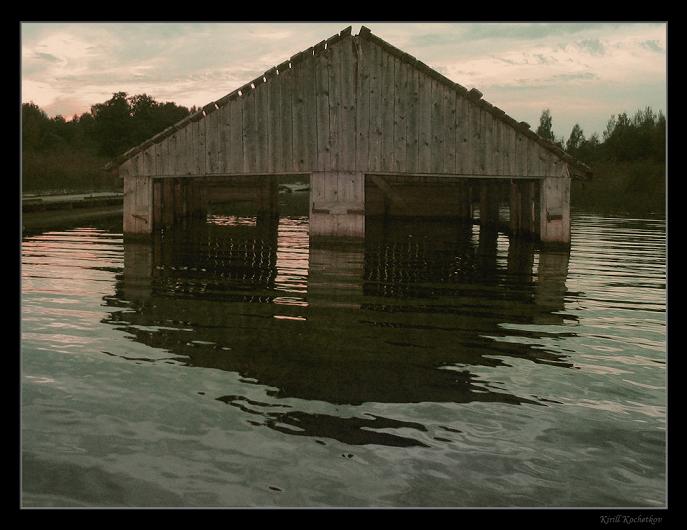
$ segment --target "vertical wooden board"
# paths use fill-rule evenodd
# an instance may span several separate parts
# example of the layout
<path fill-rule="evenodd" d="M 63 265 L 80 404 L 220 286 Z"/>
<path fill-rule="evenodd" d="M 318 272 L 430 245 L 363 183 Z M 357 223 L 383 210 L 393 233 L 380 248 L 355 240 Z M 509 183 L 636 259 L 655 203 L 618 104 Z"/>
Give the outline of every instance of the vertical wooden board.
<path fill-rule="evenodd" d="M 431 78 L 420 72 L 418 76 L 419 84 L 419 122 L 418 131 L 419 137 L 418 170 L 421 173 L 427 173 L 431 171 L 431 147 L 432 140 L 431 136 L 433 115 L 432 108 L 431 91 L 432 87 Z"/>
<path fill-rule="evenodd" d="M 484 175 L 488 174 L 488 170 L 490 154 L 490 139 L 488 119 L 489 115 L 485 109 L 480 107 L 479 117 L 480 139 L 478 150 L 479 154 L 479 164 L 480 174 Z"/>
<path fill-rule="evenodd" d="M 353 37 L 348 36 L 337 43 L 341 50 L 341 94 L 342 98 L 341 133 L 341 169 L 353 173 L 356 163 L 356 105 L 355 98 L 357 78 L 356 74 L 357 66 L 357 58 L 354 49 Z"/>
<path fill-rule="evenodd" d="M 490 112 L 485 109 L 483 115 L 485 132 L 486 136 L 484 141 L 485 147 L 485 157 L 484 162 L 485 170 L 485 174 L 490 175 L 496 175 L 495 166 L 495 160 L 496 142 L 494 117 Z"/>
<path fill-rule="evenodd" d="M 504 159 L 503 146 L 501 122 L 497 117 L 492 115 L 494 142 L 494 147 L 493 170 L 495 175 L 503 175 L 503 165 Z"/>
<path fill-rule="evenodd" d="M 134 219 L 132 215 L 134 212 L 135 198 L 132 187 L 133 177 L 127 175 L 123 177 L 123 233 L 133 233 L 133 223 Z"/>
<path fill-rule="evenodd" d="M 482 109 L 477 105 L 470 105 L 470 131 L 473 135 L 470 139 L 470 161 L 472 166 L 471 173 L 474 175 L 483 175 L 483 155 L 484 151 L 482 143 L 483 143 L 482 124 Z"/>
<path fill-rule="evenodd" d="M 555 171 L 556 166 L 555 159 L 556 158 L 551 151 L 542 148 L 544 154 L 542 164 L 542 174 L 549 176 L 559 176 L 560 173 L 556 174 Z"/>
<path fill-rule="evenodd" d="M 153 161 L 151 154 L 151 149 L 147 148 L 141 152 L 141 170 L 139 175 L 151 175 L 151 168 Z"/>
<path fill-rule="evenodd" d="M 131 159 L 128 159 L 125 161 L 120 165 L 118 169 L 120 177 L 123 179 L 123 187 L 127 186 L 126 185 L 126 179 L 131 173 Z"/>
<path fill-rule="evenodd" d="M 189 174 L 192 166 L 192 130 L 191 124 L 187 124 L 184 128 L 177 132 L 177 170 L 175 171 L 175 175 Z"/>
<path fill-rule="evenodd" d="M 528 176 L 528 145 L 529 141 L 527 137 L 522 133 L 518 132 L 517 136 L 518 140 L 517 150 L 518 156 L 518 172 L 520 176 Z"/>
<path fill-rule="evenodd" d="M 456 105 L 455 92 L 452 88 L 444 87 L 444 129 L 443 172 L 447 174 L 455 174 L 456 131 L 455 126 Z"/>
<path fill-rule="evenodd" d="M 330 160 L 329 129 L 329 80 L 327 51 L 323 50 L 315 56 L 316 110 L 317 159 L 317 169 L 323 171 L 329 168 Z"/>
<path fill-rule="evenodd" d="M 368 166 L 370 171 L 379 171 L 381 168 L 381 146 L 382 124 L 381 106 L 382 78 L 382 51 L 378 45 L 371 43 L 369 57 L 370 79 L 369 106 L 369 137 Z"/>
<path fill-rule="evenodd" d="M 393 171 L 399 173 L 405 171 L 406 145 L 406 122 L 408 91 L 408 64 L 401 60 L 395 57 L 394 66 L 394 93 L 395 97 L 394 106 L 393 135 L 393 144 L 394 148 L 393 159 Z"/>
<path fill-rule="evenodd" d="M 207 173 L 215 173 L 216 163 L 214 159 L 217 149 L 217 136 L 218 130 L 216 126 L 217 112 L 215 111 L 206 115 L 206 117 L 200 121 L 200 127 L 203 128 L 205 135 L 205 148 L 203 152 L 204 156 L 204 162 Z"/>
<path fill-rule="evenodd" d="M 135 204 L 136 214 L 138 215 L 137 222 L 141 223 L 140 227 L 136 232 L 144 232 L 151 217 L 150 204 L 151 203 L 150 190 L 151 177 L 147 176 L 137 176 L 135 183 Z"/>
<path fill-rule="evenodd" d="M 256 85 L 255 93 L 256 107 L 256 160 L 255 171 L 267 171 L 268 149 L 268 92 L 267 83 L 261 82 Z"/>
<path fill-rule="evenodd" d="M 442 173 L 443 165 L 444 119 L 443 103 L 444 101 L 443 92 L 443 85 L 436 80 L 432 78 L 431 83 L 432 97 L 431 95 L 431 173 Z"/>
<path fill-rule="evenodd" d="M 492 138 L 491 147 L 492 153 L 490 166 L 492 174 L 497 175 L 501 174 L 502 155 L 501 152 L 501 140 L 500 136 L 501 132 L 500 126 L 500 121 L 494 115 L 490 113 L 491 121 L 491 132 Z"/>
<path fill-rule="evenodd" d="M 501 122 L 500 126 L 501 128 L 501 147 L 503 159 L 502 167 L 501 171 L 503 176 L 508 176 L 512 175 L 510 168 L 511 164 L 511 152 L 510 128 L 505 122 Z"/>
<path fill-rule="evenodd" d="M 357 134 L 356 139 L 356 164 L 355 166 L 357 171 L 367 171 L 368 167 L 369 145 L 370 96 L 370 49 L 371 45 L 369 41 L 363 38 L 358 40 L 359 49 L 357 74 L 356 99 L 356 130 Z"/>
<path fill-rule="evenodd" d="M 254 88 L 248 88 L 245 94 L 241 97 L 242 107 L 243 129 L 242 133 L 244 150 L 243 155 L 243 173 L 255 172 L 257 147 L 256 142 L 256 101 Z"/>
<path fill-rule="evenodd" d="M 556 155 L 550 151 L 546 150 L 545 156 L 544 173 L 547 176 L 560 176 L 562 172 L 562 169 L 560 161 Z"/>
<path fill-rule="evenodd" d="M 278 75 L 274 75 L 268 82 L 267 86 L 268 92 L 268 150 L 267 171 L 273 173 L 277 171 L 279 167 L 278 163 L 281 155 L 280 151 L 281 131 L 280 90 L 281 84 Z"/>
<path fill-rule="evenodd" d="M 227 150 L 229 138 L 228 137 L 229 132 L 227 126 L 227 118 L 229 110 L 229 106 L 225 104 L 216 111 L 217 117 L 217 127 L 218 131 L 217 136 L 217 165 L 216 169 L 218 173 L 226 173 Z"/>
<path fill-rule="evenodd" d="M 196 174 L 199 175 L 207 174 L 207 122 L 208 118 L 206 117 L 196 122 L 198 123 L 197 136 L 196 140 L 197 144 L 197 152 L 199 156 L 197 160 L 198 164 Z"/>
<path fill-rule="evenodd" d="M 168 176 L 179 174 L 183 171 L 182 164 L 182 156 L 186 153 L 183 153 L 183 143 L 179 136 L 185 133 L 183 129 L 174 132 L 169 138 L 169 149 L 170 167 L 171 171 Z"/>
<path fill-rule="evenodd" d="M 316 73 L 317 63 L 314 55 L 309 55 L 306 62 L 307 67 L 304 72 L 305 76 L 305 138 L 306 142 L 305 157 L 305 170 L 308 172 L 314 170 L 317 166 L 318 161 L 317 146 L 318 142 L 317 129 L 317 109 L 316 86 Z"/>
<path fill-rule="evenodd" d="M 292 69 L 293 81 L 293 90 L 291 91 L 292 123 L 293 144 L 292 148 L 295 170 L 301 172 L 304 168 L 304 151 L 305 147 L 304 142 L 304 123 L 305 117 L 304 104 L 303 61 L 294 64 Z"/>
<path fill-rule="evenodd" d="M 393 171 L 394 139 L 394 101 L 395 97 L 394 88 L 394 74 L 396 58 L 386 51 L 382 51 L 383 56 L 382 89 L 382 118 L 381 169 L 384 171 Z"/>
<path fill-rule="evenodd" d="M 462 96 L 456 93 L 456 116 L 455 120 L 456 136 L 456 174 L 463 174 L 467 173 L 468 164 L 466 159 L 468 150 L 468 132 L 469 134 L 467 103 L 466 99 Z"/>
<path fill-rule="evenodd" d="M 160 142 L 159 147 L 159 151 L 160 155 L 159 164 L 157 170 L 157 175 L 161 176 L 169 174 L 170 167 L 170 158 L 169 153 L 170 137 L 168 136 Z"/>
<path fill-rule="evenodd" d="M 338 171 L 341 167 L 341 141 L 342 119 L 342 91 L 341 68 L 341 47 L 335 44 L 327 48 L 329 81 L 329 116 L 330 120 L 329 129 L 329 142 L 331 147 L 330 156 L 330 168 Z"/>
<path fill-rule="evenodd" d="M 338 175 L 338 200 L 352 205 L 362 203 L 364 199 L 362 194 L 363 186 L 360 185 L 364 178 L 362 175 L 355 172 L 340 172 Z"/>
<path fill-rule="evenodd" d="M 284 172 L 294 171 L 295 167 L 293 153 L 293 122 L 291 102 L 293 87 L 293 69 L 287 67 L 284 72 L 280 72 L 279 76 L 281 87 L 281 111 L 282 141 L 281 160 L 280 167 Z"/>
<path fill-rule="evenodd" d="M 316 205 L 324 201 L 324 184 L 325 172 L 312 172 L 310 178 L 310 193 L 311 211 L 313 203 Z"/>
<path fill-rule="evenodd" d="M 230 106 L 229 113 L 229 147 L 227 172 L 231 174 L 241 173 L 243 169 L 243 133 L 242 102 L 240 97 L 236 97 L 226 105 Z"/>
<path fill-rule="evenodd" d="M 197 160 L 196 161 L 198 142 L 197 123 L 191 122 L 186 128 L 186 149 L 187 155 L 186 160 L 187 166 L 185 174 L 196 174 Z"/>
<path fill-rule="evenodd" d="M 316 113 L 315 86 L 315 74 L 314 70 L 315 60 L 311 49 L 300 63 L 301 70 L 300 79 L 301 91 L 303 102 L 302 106 L 303 120 L 301 159 L 299 170 L 305 172 L 311 171 L 315 168 L 317 156 L 316 154 L 317 146 Z"/>
<path fill-rule="evenodd" d="M 518 175 L 518 138 L 516 128 L 509 126 L 510 148 L 510 166 L 509 175 Z"/>
<path fill-rule="evenodd" d="M 149 155 L 147 154 L 147 150 L 142 151 L 136 155 L 136 159 L 137 175 L 140 176 L 148 174 L 150 163 Z"/>
<path fill-rule="evenodd" d="M 190 174 L 193 159 L 192 156 L 192 128 L 190 123 L 177 133 L 178 150 L 177 167 L 176 175 Z"/>
<path fill-rule="evenodd" d="M 404 170 L 410 173 L 418 172 L 418 149 L 419 145 L 418 138 L 419 108 L 419 92 L 418 77 L 419 73 L 413 65 L 407 65 L 407 80 L 408 84 L 407 88 L 408 92 L 407 106 L 405 164 Z"/>
<path fill-rule="evenodd" d="M 527 156 L 528 170 L 527 172 L 528 176 L 541 176 L 541 166 L 539 156 L 539 146 L 534 140 L 527 138 Z"/>
<path fill-rule="evenodd" d="M 161 167 L 161 147 L 159 142 L 152 145 L 150 149 L 151 149 L 153 156 L 153 162 L 151 174 L 152 176 L 158 175 Z"/>
<path fill-rule="evenodd" d="M 512 160 L 511 131 L 511 127 L 503 121 L 501 127 L 502 134 L 501 139 L 501 147 L 503 159 L 502 168 L 502 176 L 509 176 L 513 175 L 511 170 Z"/>
<path fill-rule="evenodd" d="M 217 109 L 205 119 L 209 119 L 207 127 L 207 146 L 208 158 L 206 162 L 206 173 L 222 173 L 222 145 L 220 136 L 222 127 L 221 121 L 222 117 L 221 109 Z"/>
<path fill-rule="evenodd" d="M 200 138 L 200 129 L 202 120 L 199 120 L 191 123 L 192 139 L 190 142 L 190 147 L 192 155 L 191 174 L 196 175 L 200 175 L 201 159 L 205 160 L 205 150 L 204 145 L 201 145 Z M 175 194 L 175 202 L 177 198 Z"/>

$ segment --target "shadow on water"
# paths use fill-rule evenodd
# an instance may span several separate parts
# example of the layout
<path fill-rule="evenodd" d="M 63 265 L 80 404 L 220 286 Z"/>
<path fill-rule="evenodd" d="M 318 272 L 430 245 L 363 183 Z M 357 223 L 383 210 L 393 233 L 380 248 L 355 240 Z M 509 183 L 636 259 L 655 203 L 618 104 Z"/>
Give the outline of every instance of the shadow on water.
<path fill-rule="evenodd" d="M 470 225 L 432 221 L 367 219 L 364 244 L 310 244 L 307 217 L 262 218 L 213 215 L 205 222 L 157 236 L 152 243 L 125 243 L 124 272 L 118 279 L 115 296 L 104 297 L 111 310 L 106 322 L 128 333 L 135 341 L 170 352 L 183 365 L 237 372 L 246 384 L 266 385 L 271 404 L 232 394 L 215 398 L 254 416 L 252 423 L 293 435 L 333 438 L 349 444 L 425 445 L 417 439 L 373 430 L 404 427 L 424 431 L 423 425 L 375 416 L 351 417 L 295 410 L 289 398 L 336 405 L 488 402 L 546 405 L 544 401 L 516 396 L 474 373 L 473 367 L 506 365 L 510 357 L 569 369 L 572 365 L 565 355 L 548 350 L 535 340 L 501 340 L 510 337 L 542 338 L 565 334 L 552 327 L 544 332 L 528 331 L 534 326 L 556 326 L 575 318 L 563 313 L 569 253 L 539 252 L 530 241 L 513 241 Z"/>

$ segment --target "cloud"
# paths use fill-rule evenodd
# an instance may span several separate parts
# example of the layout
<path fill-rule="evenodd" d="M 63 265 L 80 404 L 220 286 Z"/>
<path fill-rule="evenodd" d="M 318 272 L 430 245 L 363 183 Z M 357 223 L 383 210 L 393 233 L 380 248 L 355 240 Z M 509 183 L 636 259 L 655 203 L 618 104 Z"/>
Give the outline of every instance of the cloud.
<path fill-rule="evenodd" d="M 664 53 L 665 51 L 663 47 L 660 44 L 658 40 L 645 40 L 647 41 L 643 41 L 639 44 L 645 49 L 659 53 Z"/>
<path fill-rule="evenodd" d="M 487 100 L 499 106 L 515 118 L 535 123 L 542 108 L 550 107 L 554 116 L 588 121 L 581 124 L 587 132 L 622 110 L 619 105 L 655 106 L 665 101 L 665 75 L 666 23 L 450 23 L 328 22 L 312 23 L 22 23 L 22 101 L 32 100 L 50 113 L 59 112 L 67 116 L 88 111 L 92 104 L 107 100 L 115 91 L 125 91 L 131 95 L 144 92 L 159 100 L 172 101 L 185 106 L 200 105 L 216 100 L 300 51 L 352 25 L 355 35 L 363 24 L 386 41 L 422 60 L 462 86 L 480 88 Z"/>
<path fill-rule="evenodd" d="M 603 55 L 605 51 L 605 47 L 599 39 L 588 39 L 577 42 L 577 46 L 581 49 L 593 55 Z"/>
<path fill-rule="evenodd" d="M 61 60 L 57 57 L 49 53 L 41 52 L 34 52 L 33 54 L 33 58 L 53 63 L 59 63 Z"/>

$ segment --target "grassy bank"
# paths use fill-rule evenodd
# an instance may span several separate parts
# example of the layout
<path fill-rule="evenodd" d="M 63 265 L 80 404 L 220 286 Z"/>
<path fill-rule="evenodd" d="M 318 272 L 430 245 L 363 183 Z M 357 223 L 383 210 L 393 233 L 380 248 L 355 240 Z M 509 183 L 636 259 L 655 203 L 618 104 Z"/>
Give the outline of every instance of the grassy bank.
<path fill-rule="evenodd" d="M 640 215 L 650 213 L 665 213 L 666 191 L 667 177 L 664 164 L 659 163 L 649 160 L 640 160 L 629 162 L 619 162 L 601 161 L 593 164 L 594 177 L 589 181 L 577 181 L 573 182 L 571 193 L 571 204 L 573 208 L 623 213 L 635 215 Z"/>
<path fill-rule="evenodd" d="M 104 157 L 85 152 L 69 150 L 57 150 L 42 152 L 25 152 L 22 161 L 22 193 L 42 193 L 47 194 L 59 192 L 64 193 L 83 193 L 97 191 L 122 191 L 122 185 L 121 180 L 102 170 L 108 160 Z"/>
<path fill-rule="evenodd" d="M 118 223 L 121 224 L 122 206 L 101 206 L 93 208 L 73 209 L 55 210 L 23 213 L 21 221 L 23 234 L 28 235 L 46 230 L 50 230 L 63 229 L 78 225 L 83 226 L 89 222 L 96 221 L 100 222 L 104 219 L 110 219 L 114 224 Z"/>

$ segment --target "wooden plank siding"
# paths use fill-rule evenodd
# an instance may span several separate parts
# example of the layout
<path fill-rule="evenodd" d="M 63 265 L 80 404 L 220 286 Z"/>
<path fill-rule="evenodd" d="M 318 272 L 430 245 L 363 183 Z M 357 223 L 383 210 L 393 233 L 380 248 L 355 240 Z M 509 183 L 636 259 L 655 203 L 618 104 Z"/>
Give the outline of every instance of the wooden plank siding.
<path fill-rule="evenodd" d="M 397 59 L 388 53 L 381 53 L 382 59 L 380 62 L 382 68 L 381 77 L 381 106 L 378 110 L 382 116 L 381 140 L 380 145 L 381 170 L 388 172 L 393 170 L 393 163 L 394 145 L 393 141 L 394 121 L 394 61 Z"/>
<path fill-rule="evenodd" d="M 341 150 L 340 167 L 342 171 L 354 172 L 356 167 L 356 97 L 357 79 L 355 74 L 357 70 L 357 57 L 352 38 L 341 40 L 335 44 L 340 48 L 341 66 L 341 115 L 340 146 Z"/>
<path fill-rule="evenodd" d="M 408 78 L 408 72 L 409 66 L 402 61 L 397 59 L 394 65 L 394 96 L 395 94 L 394 104 L 393 141 L 394 150 L 393 159 L 393 170 L 397 172 L 402 172 L 406 166 L 406 153 L 407 109 L 409 97 Z"/>
<path fill-rule="evenodd" d="M 267 171 L 268 149 L 268 89 L 262 77 L 255 82 L 255 125 L 256 129 L 255 150 L 255 160 L 254 171 Z"/>
<path fill-rule="evenodd" d="M 306 173 L 315 171 L 503 177 L 532 177 L 561 176 L 566 166 L 565 159 L 499 110 L 481 100 L 481 94 L 458 87 L 410 56 L 383 44 L 376 38 L 341 34 L 298 54 L 213 104 L 206 105 L 203 112 L 187 118 L 167 131 L 164 137 L 147 142 L 120 165 L 120 175 L 170 177 L 179 176 Z"/>
<path fill-rule="evenodd" d="M 368 170 L 375 171 L 381 171 L 381 148 L 382 126 L 382 116 L 379 111 L 382 103 L 382 67 L 381 63 L 383 51 L 373 43 L 370 43 L 370 50 L 368 63 L 371 71 L 370 76 L 369 109 L 369 140 L 368 163 Z"/>

